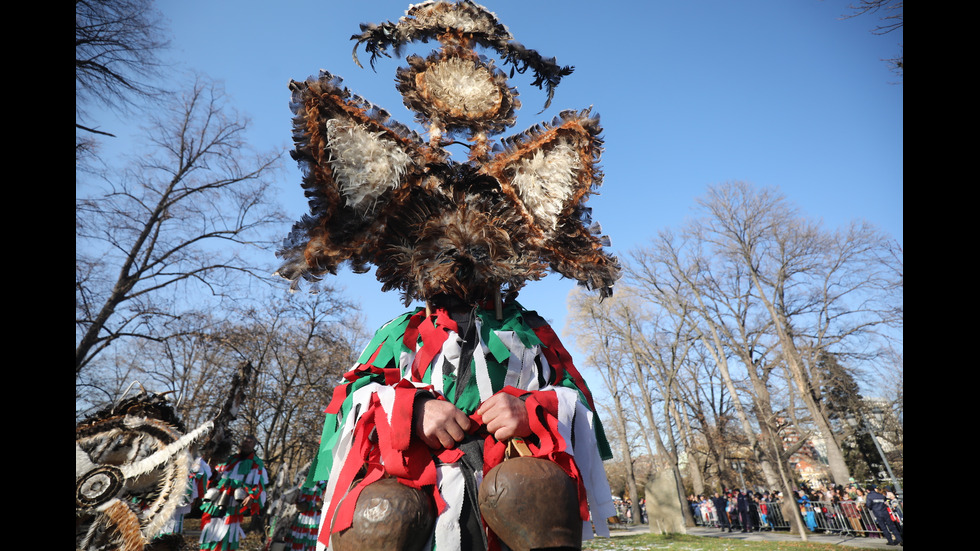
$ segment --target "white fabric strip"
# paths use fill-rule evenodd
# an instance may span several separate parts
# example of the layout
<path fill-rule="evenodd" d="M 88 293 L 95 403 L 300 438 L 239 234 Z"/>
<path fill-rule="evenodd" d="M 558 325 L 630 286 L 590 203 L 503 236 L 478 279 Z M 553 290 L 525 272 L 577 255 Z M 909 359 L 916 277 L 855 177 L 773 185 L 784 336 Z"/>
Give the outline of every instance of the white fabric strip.
<path fill-rule="evenodd" d="M 433 386 L 440 394 L 444 394 L 445 381 L 443 371 L 443 365 L 444 361 L 448 361 L 453 368 L 452 374 L 458 378 L 461 349 L 460 344 L 460 338 L 456 332 L 450 331 L 446 340 L 443 344 L 441 351 L 436 355 L 431 364 L 433 370 L 432 377 L 432 382 Z M 436 381 L 438 378 L 438 385 Z"/>
<path fill-rule="evenodd" d="M 403 378 L 411 378 L 411 367 L 416 353 L 409 351 L 401 351 L 399 358 L 399 369 Z"/>
<path fill-rule="evenodd" d="M 475 321 L 476 325 L 476 333 L 479 338 L 478 345 L 474 351 L 473 358 L 479 394 L 481 402 L 490 398 L 493 394 L 492 384 L 489 375 L 486 358 L 489 350 L 482 337 L 482 321 L 477 317 Z"/>
<path fill-rule="evenodd" d="M 617 514 L 611 498 L 611 493 L 598 451 L 597 442 L 595 438 L 593 414 L 584 404 L 579 403 L 575 420 L 576 446 L 576 459 L 586 488 L 590 511 L 597 535 L 601 537 L 609 537 L 609 529 L 606 519 Z M 593 527 L 589 526 L 587 532 L 590 539 Z M 586 531 L 583 527 L 584 536 Z"/>
<path fill-rule="evenodd" d="M 546 358 L 545 354 L 541 353 L 538 357 L 539 361 L 540 361 L 542 377 L 544 381 L 550 381 L 552 376 L 552 370 Z M 537 347 L 540 348 L 540 345 Z"/>
<path fill-rule="evenodd" d="M 442 367 L 444 354 L 441 351 L 435 355 L 429 366 L 431 384 L 436 392 L 443 395 L 445 394 L 444 390 L 445 380 Z"/>
<path fill-rule="evenodd" d="M 445 464 L 437 466 L 437 483 L 440 493 L 447 502 L 447 509 L 437 517 L 435 529 L 435 548 L 441 551 L 459 551 L 462 547 L 460 525 L 460 517 L 465 497 L 465 478 L 461 468 L 458 464 Z"/>
<path fill-rule="evenodd" d="M 580 404 L 578 400 L 578 392 L 573 389 L 565 387 L 553 387 L 549 386 L 542 390 L 552 390 L 557 394 L 558 408 L 558 424 L 559 434 L 566 443 L 568 447 L 566 451 L 574 456 L 576 450 L 572 450 L 572 443 L 573 425 L 576 409 Z"/>
<path fill-rule="evenodd" d="M 378 396 L 381 406 L 385 412 L 387 421 L 390 427 L 392 423 L 392 415 L 396 392 L 382 392 L 378 391 Z"/>
<path fill-rule="evenodd" d="M 523 348 L 522 344 L 522 372 L 518 388 L 529 390 L 539 390 L 539 383 L 537 375 L 537 366 L 535 362 L 535 358 L 540 351 L 537 345 L 531 348 Z"/>
<path fill-rule="evenodd" d="M 508 360 L 508 370 L 504 382 L 505 386 L 512 386 L 517 388 L 521 388 L 519 384 L 523 368 L 524 345 L 513 331 L 495 331 L 496 335 L 510 352 L 510 356 Z"/>

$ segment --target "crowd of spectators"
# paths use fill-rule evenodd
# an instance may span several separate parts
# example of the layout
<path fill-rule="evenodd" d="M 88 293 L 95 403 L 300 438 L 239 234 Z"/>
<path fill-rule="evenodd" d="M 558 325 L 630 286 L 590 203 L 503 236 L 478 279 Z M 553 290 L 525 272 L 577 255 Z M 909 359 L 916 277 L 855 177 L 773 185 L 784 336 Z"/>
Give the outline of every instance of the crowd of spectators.
<path fill-rule="evenodd" d="M 739 530 L 743 532 L 769 530 L 781 525 L 782 516 L 779 511 L 778 505 L 782 498 L 781 492 L 755 492 L 736 489 L 717 492 L 710 496 L 687 496 L 696 524 L 703 526 L 710 526 L 729 531 Z"/>
<path fill-rule="evenodd" d="M 859 536 L 881 537 L 883 533 L 891 541 L 900 541 L 903 524 L 901 501 L 892 491 L 882 488 L 880 495 L 884 498 L 874 512 L 868 497 L 873 488 L 851 484 L 799 488 L 790 499 L 798 506 L 806 528 L 812 532 L 830 532 L 849 533 Z M 722 530 L 747 532 L 790 528 L 781 508 L 787 499 L 780 491 L 743 491 L 735 489 L 708 495 L 690 495 L 688 499 L 696 524 L 718 528 Z M 888 533 L 893 528 L 898 532 L 894 536 Z"/>
<path fill-rule="evenodd" d="M 632 502 L 630 498 L 622 499 L 614 496 L 614 504 L 617 511 L 618 522 L 632 524 L 636 521 L 633 517 Z M 645 499 L 641 498 L 638 504 L 640 513 L 639 523 L 646 524 L 648 521 L 646 509 L 646 503 Z"/>

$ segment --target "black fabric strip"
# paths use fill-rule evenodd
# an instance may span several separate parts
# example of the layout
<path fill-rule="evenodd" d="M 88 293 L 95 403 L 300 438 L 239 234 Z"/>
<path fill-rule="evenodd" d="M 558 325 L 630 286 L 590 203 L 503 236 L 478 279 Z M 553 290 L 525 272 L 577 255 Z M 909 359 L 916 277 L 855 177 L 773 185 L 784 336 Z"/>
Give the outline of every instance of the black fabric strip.
<path fill-rule="evenodd" d="M 460 355 L 458 376 L 457 376 L 454 401 L 457 401 L 473 376 L 471 363 L 475 347 L 478 341 L 478 337 L 476 334 L 476 308 L 474 307 L 465 318 L 461 315 L 455 314 L 451 314 L 452 319 L 456 322 L 463 340 Z"/>
<path fill-rule="evenodd" d="M 476 481 L 476 472 L 482 472 L 483 466 L 483 439 L 468 436 L 458 447 L 465 454 L 459 463 L 462 469 L 465 483 L 465 490 L 460 519 L 461 541 L 463 551 L 486 551 L 488 544 L 478 506 L 478 487 Z"/>

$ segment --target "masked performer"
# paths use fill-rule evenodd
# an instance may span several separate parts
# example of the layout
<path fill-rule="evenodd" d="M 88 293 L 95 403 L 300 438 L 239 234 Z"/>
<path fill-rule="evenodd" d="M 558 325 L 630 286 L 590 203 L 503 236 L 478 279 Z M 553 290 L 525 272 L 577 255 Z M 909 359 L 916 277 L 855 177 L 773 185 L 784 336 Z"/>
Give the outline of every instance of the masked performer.
<path fill-rule="evenodd" d="M 414 4 L 398 22 L 364 26 L 354 39 L 376 58 L 411 42 L 439 42 L 442 48 L 424 59 L 413 54 L 395 78 L 406 105 L 430 134 L 427 141 L 344 87 L 339 78 L 325 72 L 304 82 L 293 82 L 295 157 L 301 164 L 312 213 L 297 223 L 278 254 L 285 260 L 278 273 L 295 284 L 314 283 L 346 262 L 359 272 L 374 264 L 384 290 L 400 289 L 405 299 L 426 304 L 393 319 L 377 332 L 329 404 L 319 454 L 310 480 L 327 481 L 319 542 L 335 549 L 498 549 L 501 540 L 513 549 L 579 548 L 583 537 L 607 533 L 606 518 L 615 514 L 602 464 L 611 455 L 588 388 L 553 330 L 542 317 L 515 300 L 524 283 L 542 278 L 549 268 L 607 296 L 620 271 L 616 259 L 602 250 L 607 241 L 583 204 L 601 179 L 598 163 L 602 145 L 598 118 L 588 111 L 563 111 L 552 123 L 539 125 L 491 147 L 488 137 L 513 125 L 519 102 L 503 73 L 473 48 L 493 49 L 518 73 L 532 70 L 550 105 L 555 86 L 572 71 L 518 44 L 490 11 L 469 1 Z M 445 147 L 466 136 L 467 163 L 452 162 Z"/>
<path fill-rule="evenodd" d="M 244 536 L 244 532 L 241 526 L 244 517 L 259 513 L 266 500 L 265 486 L 268 482 L 268 474 L 261 459 L 255 452 L 257 441 L 254 436 L 249 435 L 244 438 L 238 452 L 215 468 L 218 478 L 213 486 L 206 492 L 202 507 L 202 531 L 200 539 L 200 547 L 202 551 L 224 551 L 237 549 Z"/>
<path fill-rule="evenodd" d="M 322 500 L 325 487 L 325 483 L 321 481 L 311 485 L 303 485 L 299 490 L 299 494 L 296 499 L 296 517 L 292 520 L 289 532 L 286 538 L 286 544 L 291 551 L 313 551 L 316 547 L 317 539 L 322 511 Z"/>

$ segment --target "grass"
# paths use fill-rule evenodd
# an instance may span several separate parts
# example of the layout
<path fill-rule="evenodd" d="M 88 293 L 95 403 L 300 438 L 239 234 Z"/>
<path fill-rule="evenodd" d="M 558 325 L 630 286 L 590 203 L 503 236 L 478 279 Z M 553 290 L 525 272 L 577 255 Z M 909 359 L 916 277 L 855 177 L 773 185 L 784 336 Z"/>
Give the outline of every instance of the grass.
<path fill-rule="evenodd" d="M 757 541 L 748 541 L 720 538 L 708 538 L 688 535 L 672 534 L 665 535 L 655 534 L 638 534 L 640 535 L 623 536 L 608 538 L 598 538 L 584 542 L 583 550 L 598 551 L 636 551 L 659 550 L 682 551 L 795 551 L 799 550 L 816 551 L 840 550 L 839 546 L 823 543 L 773 541 L 769 542 Z"/>
<path fill-rule="evenodd" d="M 634 535 L 599 538 L 583 542 L 583 551 L 651 551 L 658 550 L 683 551 L 840 551 L 840 546 L 830 544 L 795 541 L 749 541 L 721 538 L 709 538 L 690 535 L 641 533 Z M 200 519 L 187 519 L 185 523 L 185 551 L 198 550 L 197 532 L 200 528 Z M 259 533 L 249 532 L 240 544 L 239 551 L 262 551 L 267 539 Z M 189 530 L 194 536 L 187 534 Z"/>

